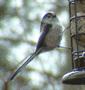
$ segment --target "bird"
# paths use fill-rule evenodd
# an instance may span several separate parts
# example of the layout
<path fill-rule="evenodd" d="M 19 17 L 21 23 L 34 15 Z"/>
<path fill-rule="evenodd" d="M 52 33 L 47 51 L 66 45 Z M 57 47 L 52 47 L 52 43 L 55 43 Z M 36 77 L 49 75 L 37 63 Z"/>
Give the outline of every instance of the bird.
<path fill-rule="evenodd" d="M 22 64 L 15 70 L 9 78 L 8 80 L 10 80 L 10 81 L 14 79 L 17 74 L 24 68 L 25 68 L 25 66 L 29 63 L 37 56 L 41 53 L 52 50 L 57 47 L 59 47 L 62 36 L 62 27 L 59 23 L 59 21 L 55 13 L 56 12 L 49 12 L 45 14 L 42 19 L 41 22 L 40 28 L 41 34 L 38 41 L 35 51 L 31 56 L 26 58 Z"/>

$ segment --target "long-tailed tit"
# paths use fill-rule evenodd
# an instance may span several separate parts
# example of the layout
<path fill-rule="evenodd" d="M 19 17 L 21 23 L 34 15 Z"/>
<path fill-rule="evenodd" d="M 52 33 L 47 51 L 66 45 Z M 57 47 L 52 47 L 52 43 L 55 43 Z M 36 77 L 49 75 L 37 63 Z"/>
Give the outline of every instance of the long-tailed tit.
<path fill-rule="evenodd" d="M 46 13 L 42 19 L 40 28 L 41 32 L 41 34 L 39 38 L 35 52 L 29 57 L 31 58 L 27 57 L 23 63 L 23 64 L 20 65 L 10 77 L 9 80 L 12 80 L 25 66 L 30 62 L 38 55 L 43 52 L 52 50 L 57 47 L 59 47 L 62 35 L 62 28 L 60 24 L 59 26 L 59 22 L 57 18 L 55 13 Z"/>

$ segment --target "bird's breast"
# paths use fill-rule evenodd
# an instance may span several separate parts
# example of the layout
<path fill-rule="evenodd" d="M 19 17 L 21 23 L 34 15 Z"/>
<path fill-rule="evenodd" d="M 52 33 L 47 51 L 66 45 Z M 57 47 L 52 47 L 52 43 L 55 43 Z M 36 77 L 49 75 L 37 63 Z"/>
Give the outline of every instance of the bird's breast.
<path fill-rule="evenodd" d="M 59 46 L 61 38 L 61 34 L 60 36 L 61 30 L 60 31 L 58 27 L 56 28 L 51 28 L 51 30 L 49 30 L 49 31 L 45 38 L 45 42 L 46 46 L 53 49 L 54 48 L 57 46 Z"/>

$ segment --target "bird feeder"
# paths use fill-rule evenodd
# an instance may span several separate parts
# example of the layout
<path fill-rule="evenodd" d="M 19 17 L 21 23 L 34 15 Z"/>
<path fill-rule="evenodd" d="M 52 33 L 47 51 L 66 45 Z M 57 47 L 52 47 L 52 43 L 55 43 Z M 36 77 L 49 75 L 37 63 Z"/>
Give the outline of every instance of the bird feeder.
<path fill-rule="evenodd" d="M 82 5 L 83 3 L 83 1 L 84 1 L 84 5 L 85 5 L 85 1 L 84 0 L 75 0 L 69 0 L 69 13 L 70 21 L 70 25 L 69 29 L 70 29 L 71 45 L 72 49 L 71 48 L 72 62 L 72 71 L 68 73 L 63 76 L 62 81 L 64 84 L 70 84 L 77 85 L 75 84 L 84 85 L 85 83 L 85 13 L 79 13 L 82 12 L 78 10 L 78 6 L 79 4 Z"/>

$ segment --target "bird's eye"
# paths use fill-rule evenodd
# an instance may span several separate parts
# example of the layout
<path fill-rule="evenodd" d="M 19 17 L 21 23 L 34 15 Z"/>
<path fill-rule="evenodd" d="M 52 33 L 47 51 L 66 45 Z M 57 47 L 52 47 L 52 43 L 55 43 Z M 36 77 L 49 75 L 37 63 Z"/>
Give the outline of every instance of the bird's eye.
<path fill-rule="evenodd" d="M 50 16 L 52 15 L 48 15 L 48 18 L 52 17 Z"/>

